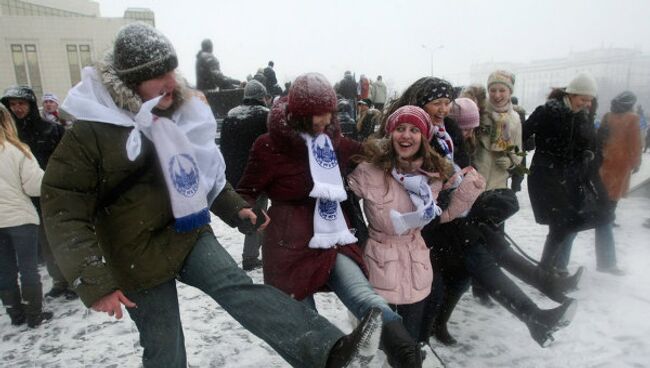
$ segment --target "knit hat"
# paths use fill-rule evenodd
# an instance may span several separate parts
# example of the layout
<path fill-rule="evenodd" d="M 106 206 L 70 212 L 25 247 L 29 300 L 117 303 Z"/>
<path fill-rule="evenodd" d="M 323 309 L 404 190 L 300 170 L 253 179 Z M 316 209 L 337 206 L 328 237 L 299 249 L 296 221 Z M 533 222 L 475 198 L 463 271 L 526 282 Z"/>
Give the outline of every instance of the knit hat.
<path fill-rule="evenodd" d="M 256 80 L 252 80 L 247 83 L 244 89 L 244 100 L 253 100 L 261 102 L 264 102 L 264 98 L 265 98 L 267 94 L 267 90 L 263 84 Z"/>
<path fill-rule="evenodd" d="M 514 74 L 504 70 L 498 70 L 490 74 L 488 78 L 487 87 L 489 89 L 491 85 L 498 83 L 504 84 L 509 88 L 511 93 L 514 91 L 515 78 Z"/>
<path fill-rule="evenodd" d="M 637 98 L 635 94 L 629 91 L 624 91 L 615 97 L 611 102 L 611 112 L 616 113 L 622 113 L 632 111 L 634 106 L 637 102 Z"/>
<path fill-rule="evenodd" d="M 582 72 L 575 77 L 567 86 L 565 92 L 569 94 L 584 95 L 596 97 L 597 93 L 597 85 L 595 80 L 591 74 L 584 72 Z"/>
<path fill-rule="evenodd" d="M 448 98 L 449 100 L 453 100 L 453 88 L 451 84 L 445 80 L 438 78 L 430 78 L 427 82 L 427 89 L 421 98 L 419 98 L 417 102 L 418 106 L 422 107 L 428 103 L 437 99 L 444 98 Z"/>
<path fill-rule="evenodd" d="M 300 76 L 292 83 L 288 96 L 287 112 L 294 117 L 307 117 L 320 115 L 326 113 L 335 113 L 337 109 L 337 102 L 336 95 L 334 90 L 326 78 L 321 73 L 307 73 Z"/>
<path fill-rule="evenodd" d="M 460 97 L 455 100 L 451 108 L 449 113 L 449 117 L 453 119 L 458 125 L 460 129 L 470 129 L 478 127 L 480 119 L 479 115 L 479 111 L 477 105 L 470 98 Z"/>
<path fill-rule="evenodd" d="M 42 98 L 42 102 L 48 101 L 52 101 L 57 103 L 58 104 L 60 103 L 58 97 L 52 93 L 44 93 Z"/>
<path fill-rule="evenodd" d="M 406 105 L 399 108 L 388 117 L 386 127 L 386 133 L 389 134 L 393 132 L 400 124 L 405 123 L 411 124 L 419 128 L 423 136 L 427 137 L 427 141 L 431 140 L 433 133 L 432 125 L 433 125 L 429 114 L 419 107 L 411 105 Z"/>
<path fill-rule="evenodd" d="M 115 40 L 112 58 L 112 65 L 120 79 L 126 83 L 135 85 L 147 80 L 153 79 L 175 69 L 178 65 L 176 53 L 170 41 L 160 32 L 147 24 L 136 22 L 124 26 L 118 33 Z"/>

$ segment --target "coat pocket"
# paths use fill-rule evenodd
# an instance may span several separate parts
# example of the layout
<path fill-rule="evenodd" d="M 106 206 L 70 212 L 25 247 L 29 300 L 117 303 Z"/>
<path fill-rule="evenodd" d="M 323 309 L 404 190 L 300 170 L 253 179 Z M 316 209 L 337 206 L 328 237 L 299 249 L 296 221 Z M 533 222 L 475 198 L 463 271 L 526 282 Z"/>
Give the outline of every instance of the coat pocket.
<path fill-rule="evenodd" d="M 431 288 L 433 280 L 433 273 L 429 255 L 430 251 L 427 249 L 418 249 L 410 251 L 411 263 L 411 268 L 413 285 L 416 290 L 421 290 Z"/>
<path fill-rule="evenodd" d="M 397 288 L 398 281 L 399 257 L 397 249 L 373 246 L 368 246 L 365 256 L 370 277 L 369 280 L 372 286 L 378 289 L 387 290 L 393 290 Z"/>

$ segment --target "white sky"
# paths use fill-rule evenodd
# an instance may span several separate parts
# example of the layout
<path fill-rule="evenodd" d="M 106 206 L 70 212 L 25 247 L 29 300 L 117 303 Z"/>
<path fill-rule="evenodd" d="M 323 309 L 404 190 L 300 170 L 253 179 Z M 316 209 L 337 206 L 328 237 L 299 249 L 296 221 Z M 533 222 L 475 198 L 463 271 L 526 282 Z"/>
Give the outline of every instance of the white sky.
<path fill-rule="evenodd" d="M 597 0 L 528 0 L 510 1 L 450 0 L 446 1 L 406 0 L 388 2 L 365 0 L 298 1 L 294 0 L 237 1 L 165 0 L 99 0 L 102 17 L 121 17 L 126 7 L 147 7 L 155 12 L 157 26 L 174 44 L 179 55 L 180 69 L 190 82 L 195 82 L 194 62 L 202 39 L 211 38 L 223 72 L 231 77 L 242 79 L 273 60 L 280 84 L 305 72 L 317 71 L 326 75 L 333 85 L 348 70 L 374 78 L 380 73 L 391 86 L 403 88 L 418 78 L 430 74 L 430 50 L 434 49 L 434 74 L 460 84 L 469 82 L 469 68 L 472 63 L 491 61 L 498 62 L 526 62 L 532 60 L 565 56 L 572 51 L 581 51 L 602 47 L 625 47 L 650 52 L 650 0 L 601 1 Z"/>

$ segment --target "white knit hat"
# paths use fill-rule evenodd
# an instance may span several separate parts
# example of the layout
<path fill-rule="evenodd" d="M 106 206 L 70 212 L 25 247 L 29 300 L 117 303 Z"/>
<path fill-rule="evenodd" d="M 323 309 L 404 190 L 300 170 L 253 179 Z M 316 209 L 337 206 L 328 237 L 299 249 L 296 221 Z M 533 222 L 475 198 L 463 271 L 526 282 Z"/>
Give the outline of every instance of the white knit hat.
<path fill-rule="evenodd" d="M 569 94 L 584 95 L 596 97 L 597 93 L 597 85 L 595 80 L 593 76 L 589 73 L 585 72 L 581 72 L 569 83 L 565 91 Z"/>

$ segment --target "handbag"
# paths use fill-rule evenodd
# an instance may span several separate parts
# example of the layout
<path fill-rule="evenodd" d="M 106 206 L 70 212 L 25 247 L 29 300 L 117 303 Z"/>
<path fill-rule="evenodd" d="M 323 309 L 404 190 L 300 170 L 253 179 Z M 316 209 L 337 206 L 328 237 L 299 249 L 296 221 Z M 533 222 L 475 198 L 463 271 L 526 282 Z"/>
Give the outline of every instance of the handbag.
<path fill-rule="evenodd" d="M 348 216 L 353 234 L 358 240 L 357 244 L 362 249 L 364 248 L 369 237 L 369 232 L 360 204 L 360 199 L 348 185 L 347 177 L 343 175 L 345 189 L 347 194 L 347 199 L 340 204 L 342 211 L 348 215 Z"/>

